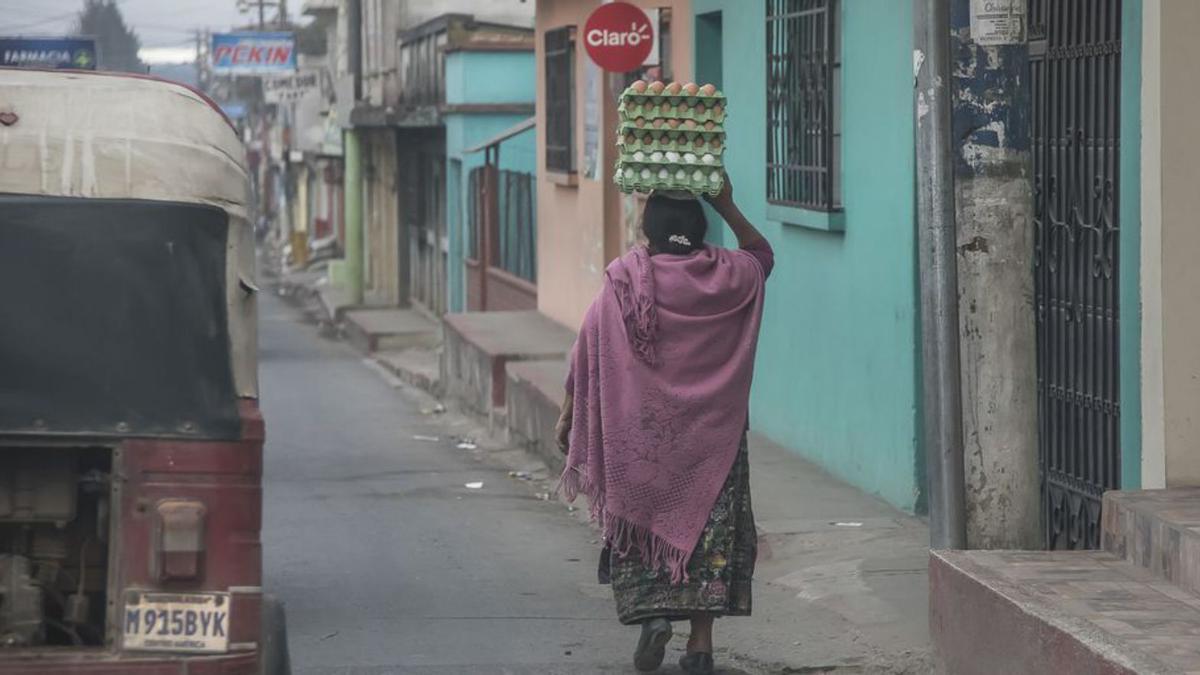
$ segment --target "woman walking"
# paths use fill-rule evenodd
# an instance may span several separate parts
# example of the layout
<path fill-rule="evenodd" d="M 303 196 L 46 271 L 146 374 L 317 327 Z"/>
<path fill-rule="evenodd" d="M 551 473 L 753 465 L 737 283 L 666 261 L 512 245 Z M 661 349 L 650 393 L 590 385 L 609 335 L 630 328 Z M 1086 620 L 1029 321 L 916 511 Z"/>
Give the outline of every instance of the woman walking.
<path fill-rule="evenodd" d="M 588 310 L 571 358 L 566 400 L 558 427 L 558 444 L 568 456 L 560 488 L 569 501 L 582 492 L 588 497 L 591 516 L 601 524 L 606 545 L 600 564 L 602 580 L 611 579 L 620 622 L 642 626 L 634 657 L 636 668 L 650 672 L 661 666 L 674 621 L 691 621 L 690 638 L 680 665 L 686 673 L 713 673 L 713 619 L 722 616 L 748 616 L 751 612 L 751 583 L 756 555 L 756 535 L 751 504 L 746 439 L 750 384 L 763 303 L 764 283 L 773 266 L 773 249 L 736 207 L 728 177 L 721 193 L 709 201 L 738 238 L 738 251 L 705 245 L 707 224 L 701 204 L 694 198 L 653 193 L 643 211 L 642 228 L 649 245 L 636 248 L 608 266 L 602 291 Z"/>

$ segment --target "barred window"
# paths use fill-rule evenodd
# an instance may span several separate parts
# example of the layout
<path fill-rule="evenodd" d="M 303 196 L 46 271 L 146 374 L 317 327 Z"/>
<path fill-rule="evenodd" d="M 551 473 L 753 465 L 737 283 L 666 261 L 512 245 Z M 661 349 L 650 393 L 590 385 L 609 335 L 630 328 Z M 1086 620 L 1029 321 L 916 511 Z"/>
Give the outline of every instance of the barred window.
<path fill-rule="evenodd" d="M 575 90 L 575 30 L 573 25 L 547 31 L 545 37 L 546 161 L 546 170 L 572 174 L 575 170 L 574 136 Z"/>
<path fill-rule="evenodd" d="M 766 0 L 767 68 L 767 199 L 772 204 L 827 211 L 838 209 L 841 202 L 840 160 L 841 142 L 840 25 L 837 0 Z"/>

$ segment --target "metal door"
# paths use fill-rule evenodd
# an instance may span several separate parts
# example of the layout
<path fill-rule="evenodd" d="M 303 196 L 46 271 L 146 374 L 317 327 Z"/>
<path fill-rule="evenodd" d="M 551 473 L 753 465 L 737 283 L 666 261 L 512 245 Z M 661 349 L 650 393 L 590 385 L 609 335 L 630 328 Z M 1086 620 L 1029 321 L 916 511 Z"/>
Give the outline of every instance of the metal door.
<path fill-rule="evenodd" d="M 1035 254 L 1038 355 L 1039 441 L 1044 523 L 1048 549 L 1098 548 L 1100 541 L 1101 493 L 1120 485 L 1118 303 L 1119 124 L 1121 0 L 1029 0 L 1031 63 L 1033 155 L 1036 243 Z"/>

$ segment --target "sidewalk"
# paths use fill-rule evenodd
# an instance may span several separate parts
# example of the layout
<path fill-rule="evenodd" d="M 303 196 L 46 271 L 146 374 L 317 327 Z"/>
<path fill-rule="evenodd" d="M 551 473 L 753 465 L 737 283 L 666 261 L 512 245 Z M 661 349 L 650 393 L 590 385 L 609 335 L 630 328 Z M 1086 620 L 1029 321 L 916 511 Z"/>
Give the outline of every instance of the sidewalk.
<path fill-rule="evenodd" d="M 718 639 L 729 651 L 719 655 L 754 671 L 807 673 L 934 673 L 929 643 L 928 614 L 928 528 L 923 522 L 843 483 L 815 465 L 763 437 L 750 434 L 751 483 L 760 544 L 753 617 L 719 622 Z M 506 450 L 511 468 L 529 473 L 536 490 L 552 494 L 560 462 L 547 449 L 552 443 L 529 441 L 530 431 L 546 425 L 547 409 L 531 423 L 522 408 L 546 408 L 557 397 L 565 365 L 555 360 L 508 363 L 509 394 L 507 400 L 508 439 L 504 448 L 521 447 L 525 450 Z M 571 515 L 587 525 L 585 502 L 579 501 Z M 590 592 L 609 598 L 609 587 L 595 585 Z M 515 389 L 519 383 L 530 391 Z"/>
<path fill-rule="evenodd" d="M 718 658 L 752 671 L 807 673 L 934 673 L 929 643 L 928 612 L 928 530 L 924 523 L 842 482 L 783 447 L 753 433 L 750 437 L 751 484 L 759 538 L 753 618 L 721 620 L 718 625 Z M 491 460 L 507 466 L 537 494 L 547 498 L 553 492 L 560 463 L 543 438 L 546 419 L 558 404 L 564 363 L 548 353 L 546 359 L 507 362 L 506 429 L 487 423 L 462 434 L 476 434 L 475 441 Z M 430 352 L 410 351 L 405 360 L 383 351 L 371 357 L 381 375 L 411 385 L 436 386 L 438 382 L 420 374 L 434 372 L 438 364 L 421 362 L 437 358 Z M 475 409 L 479 401 L 445 400 L 446 407 L 472 414 L 482 424 L 488 419 Z M 563 506 L 571 517 L 588 527 L 584 498 L 572 507 Z M 609 587 L 595 584 L 584 590 L 588 596 L 611 597 Z M 504 363 L 481 363 L 477 370 L 505 372 Z M 580 557 L 591 559 L 600 552 L 595 538 L 596 551 Z M 676 630 L 685 635 L 687 627 L 681 623 Z M 498 437 L 484 438 L 488 428 Z M 489 395 L 482 391 L 474 395 L 486 400 Z M 483 352 L 478 358 L 500 358 Z"/>

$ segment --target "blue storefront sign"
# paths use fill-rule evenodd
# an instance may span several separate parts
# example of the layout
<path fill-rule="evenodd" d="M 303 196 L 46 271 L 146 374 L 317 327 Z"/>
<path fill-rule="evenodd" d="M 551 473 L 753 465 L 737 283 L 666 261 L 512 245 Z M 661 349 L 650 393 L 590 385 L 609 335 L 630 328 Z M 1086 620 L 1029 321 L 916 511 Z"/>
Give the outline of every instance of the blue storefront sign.
<path fill-rule="evenodd" d="M 58 38 L 0 37 L 0 67 L 14 67 L 95 70 L 97 61 L 95 39 L 82 37 Z"/>
<path fill-rule="evenodd" d="M 211 55 L 213 72 L 218 74 L 235 75 L 250 75 L 296 71 L 295 36 L 289 32 L 263 32 L 261 33 L 220 33 L 212 35 Z"/>

